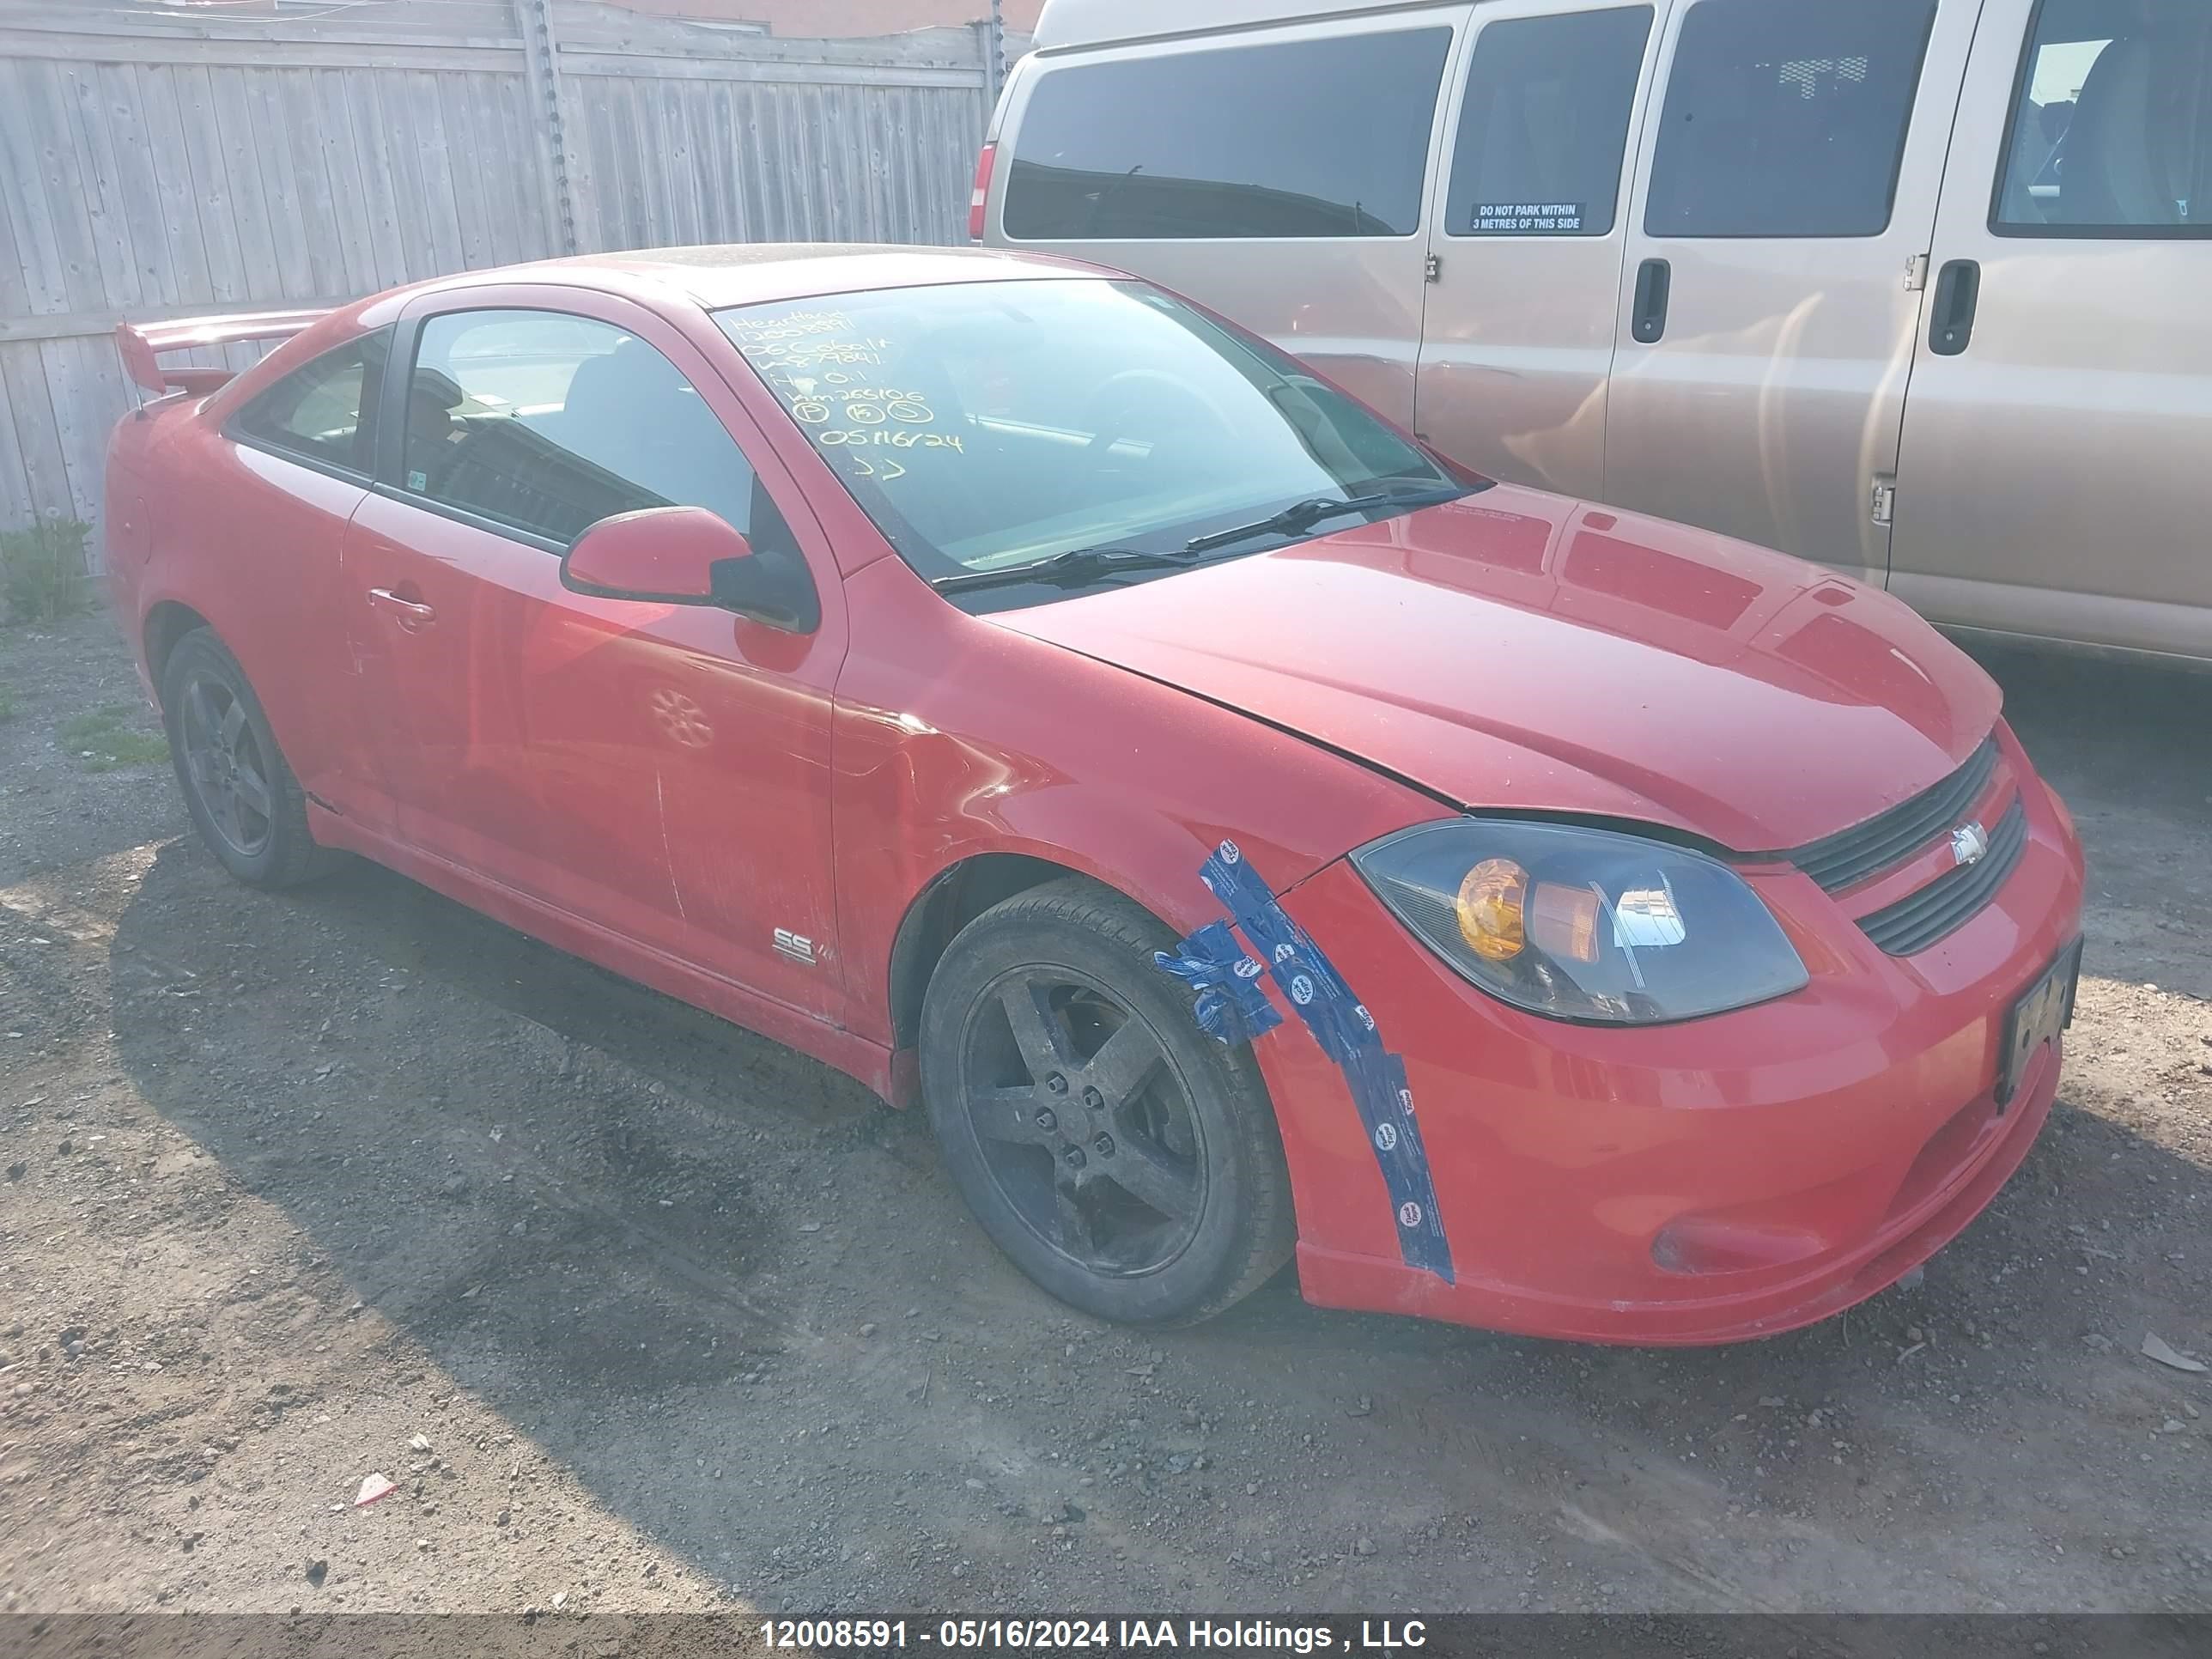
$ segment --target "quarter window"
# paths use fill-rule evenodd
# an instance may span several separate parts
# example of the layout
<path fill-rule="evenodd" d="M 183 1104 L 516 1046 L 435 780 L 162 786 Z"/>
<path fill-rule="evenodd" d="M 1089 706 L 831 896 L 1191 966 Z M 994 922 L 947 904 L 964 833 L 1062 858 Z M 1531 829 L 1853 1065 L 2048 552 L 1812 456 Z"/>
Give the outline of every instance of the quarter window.
<path fill-rule="evenodd" d="M 2046 0 L 2038 9 L 2025 54 L 1993 222 L 2001 232 L 2029 235 L 2128 238 L 2212 236 L 2212 18 L 2203 0 Z"/>
<path fill-rule="evenodd" d="M 248 403 L 232 428 L 237 437 L 289 455 L 365 476 L 373 471 L 374 417 L 392 334 L 389 327 L 364 335 L 322 355 L 282 379 Z"/>
<path fill-rule="evenodd" d="M 1860 237 L 1881 234 L 1889 223 L 1903 149 L 1936 3 L 1929 0 L 1698 0 L 1681 22 L 1654 155 L 1644 227 L 1650 235 L 1669 237 Z"/>
<path fill-rule="evenodd" d="M 729 432 L 674 364 L 650 343 L 604 322 L 550 311 L 478 311 L 438 315 L 424 323 L 409 386 L 402 483 L 411 494 L 566 546 L 600 518 L 668 504 L 706 507 L 745 533 L 759 550 L 795 550 L 783 522 Z"/>
<path fill-rule="evenodd" d="M 1024 240 L 1401 236 L 1419 228 L 1430 140 L 1450 30 L 1437 27 L 1177 52 L 1049 70 L 1038 76 L 1014 141 L 1004 217 L 1007 235 Z"/>
<path fill-rule="evenodd" d="M 1643 6 L 1492 21 L 1484 26 L 1477 40 L 1461 112 L 1444 229 L 1450 234 L 1603 236 L 1613 228 L 1627 135 L 1653 11 Z"/>

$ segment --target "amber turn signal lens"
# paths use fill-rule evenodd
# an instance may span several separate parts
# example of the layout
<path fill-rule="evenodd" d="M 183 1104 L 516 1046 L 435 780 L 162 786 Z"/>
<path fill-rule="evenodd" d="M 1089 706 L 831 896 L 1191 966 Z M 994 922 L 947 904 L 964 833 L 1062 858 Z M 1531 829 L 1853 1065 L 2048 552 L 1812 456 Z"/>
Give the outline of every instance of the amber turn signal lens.
<path fill-rule="evenodd" d="M 1464 877 L 1458 890 L 1455 906 L 1459 931 L 1468 947 L 1487 961 L 1506 961 L 1524 950 L 1523 904 L 1528 873 L 1510 860 L 1492 859 L 1476 864 Z"/>
<path fill-rule="evenodd" d="M 1598 957 L 1599 895 L 1590 888 L 1573 888 L 1547 882 L 1536 884 L 1528 906 L 1528 936 L 1539 950 L 1555 958 L 1595 963 Z"/>

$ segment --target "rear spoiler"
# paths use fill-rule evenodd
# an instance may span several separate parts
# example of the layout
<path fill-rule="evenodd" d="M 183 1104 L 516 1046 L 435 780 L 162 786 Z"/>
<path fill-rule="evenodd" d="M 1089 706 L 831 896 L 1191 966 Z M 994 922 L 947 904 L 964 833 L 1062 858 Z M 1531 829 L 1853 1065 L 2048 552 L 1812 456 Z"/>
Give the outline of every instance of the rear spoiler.
<path fill-rule="evenodd" d="M 118 347 L 126 371 L 136 384 L 156 394 L 176 391 L 204 395 L 217 389 L 233 377 L 234 371 L 225 368 L 179 366 L 164 369 L 156 361 L 161 353 L 252 341 L 289 338 L 330 313 L 326 308 L 220 315 L 139 325 L 119 323 L 116 331 Z"/>

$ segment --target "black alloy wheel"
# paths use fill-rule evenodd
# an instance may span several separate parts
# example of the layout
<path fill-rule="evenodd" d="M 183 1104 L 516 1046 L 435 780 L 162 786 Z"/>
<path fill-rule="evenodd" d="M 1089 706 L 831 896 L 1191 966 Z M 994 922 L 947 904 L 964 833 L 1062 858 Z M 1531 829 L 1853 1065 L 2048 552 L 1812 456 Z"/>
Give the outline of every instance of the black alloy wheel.
<path fill-rule="evenodd" d="M 1158 1036 L 1103 987 L 1066 967 L 1032 964 L 1011 969 L 971 1007 L 965 1036 L 964 1106 L 987 1166 L 1007 1203 L 1038 1237 L 1093 1274 L 1115 1276 L 1155 1272 L 1177 1258 L 1193 1237 L 1206 1197 L 1206 1151 L 1186 1084 L 1172 1071 Z"/>
<path fill-rule="evenodd" d="M 1265 1280 L 1289 1258 L 1295 1238 L 1286 1170 L 1272 1110 L 1249 1048 L 1227 1048 L 1197 1029 L 1188 988 L 1156 968 L 1152 959 L 1175 935 L 1131 900 L 1080 878 L 1067 878 L 1018 893 L 973 920 L 949 945 L 927 989 L 921 1039 L 923 1094 L 950 1172 L 988 1235 L 1030 1277 L 1060 1299 L 1105 1318 L 1146 1324 L 1188 1323 L 1220 1311 Z"/>
<path fill-rule="evenodd" d="M 179 639 L 161 666 L 161 702 L 173 764 L 190 813 L 204 843 L 232 876 L 250 884 L 274 889 L 291 885 L 325 872 L 334 856 L 316 844 L 307 824 L 305 795 L 276 740 L 262 705 L 237 660 L 209 629 L 197 629 Z"/>
<path fill-rule="evenodd" d="M 185 683 L 180 714 L 182 757 L 187 784 L 227 848 L 240 860 L 255 860 L 265 853 L 272 833 L 276 805 L 266 760 L 236 690 L 215 674 L 195 674 Z"/>

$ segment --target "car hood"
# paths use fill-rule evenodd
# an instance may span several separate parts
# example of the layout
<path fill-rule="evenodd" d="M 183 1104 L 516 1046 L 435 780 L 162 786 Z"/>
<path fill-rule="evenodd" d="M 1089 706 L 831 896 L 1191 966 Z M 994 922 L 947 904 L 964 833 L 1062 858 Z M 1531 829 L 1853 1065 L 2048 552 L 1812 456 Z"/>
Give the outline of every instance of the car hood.
<path fill-rule="evenodd" d="M 1253 556 L 988 617 L 991 622 L 1182 689 L 1360 758 L 1468 808 L 1591 814 L 1666 824 L 1743 853 L 1790 848 L 1853 825 L 1934 784 L 1965 760 L 1996 723 L 2001 696 L 1980 669 L 1898 600 L 1816 566 L 1689 528 L 1501 485 L 1449 503 Z"/>

